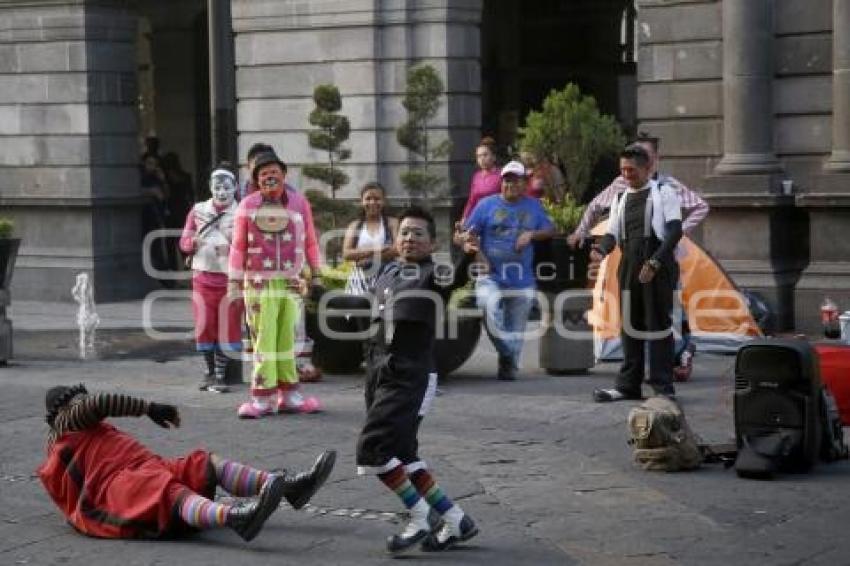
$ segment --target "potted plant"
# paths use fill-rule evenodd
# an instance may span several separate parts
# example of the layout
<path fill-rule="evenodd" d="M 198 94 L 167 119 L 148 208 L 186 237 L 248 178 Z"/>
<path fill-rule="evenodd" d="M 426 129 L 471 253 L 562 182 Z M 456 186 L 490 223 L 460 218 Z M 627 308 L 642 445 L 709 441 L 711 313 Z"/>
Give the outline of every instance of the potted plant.
<path fill-rule="evenodd" d="M 525 127 L 520 128 L 520 146 L 523 151 L 544 157 L 563 168 L 565 175 L 565 198 L 560 202 L 545 203 L 546 209 L 556 226 L 558 233 L 548 246 L 541 246 L 538 263 L 538 282 L 541 289 L 552 292 L 570 288 L 584 288 L 587 283 L 588 249 L 572 251 L 566 243 L 566 237 L 577 227 L 585 208 L 578 204 L 589 187 L 594 169 L 603 159 L 614 157 L 626 141 L 621 129 L 613 117 L 601 114 L 593 97 L 582 95 L 578 87 L 570 83 L 561 91 L 552 90 L 546 98 L 540 111 L 531 111 L 526 118 Z M 546 261 L 554 265 L 554 273 L 545 265 L 539 264 Z"/>
<path fill-rule="evenodd" d="M 6 308 L 11 304 L 11 280 L 21 239 L 13 238 L 14 224 L 9 218 L 0 218 L 0 365 L 5 365 L 12 356 L 12 322 L 6 318 Z"/>
<path fill-rule="evenodd" d="M 562 91 L 553 90 L 545 99 L 541 110 L 529 112 L 524 127 L 520 129 L 522 150 L 548 159 L 562 168 L 565 174 L 565 196 L 562 202 L 545 204 L 546 208 L 559 233 L 541 252 L 542 257 L 537 266 L 538 282 L 542 290 L 555 293 L 572 288 L 583 288 L 587 287 L 588 249 L 572 250 L 565 241 L 580 220 L 585 208 L 578 204 L 589 187 L 594 169 L 603 159 L 614 157 L 626 141 L 619 125 L 613 117 L 601 114 L 593 98 L 582 94 L 576 85 L 568 83 Z M 590 333 L 590 328 L 584 319 L 584 312 L 590 308 L 590 297 L 580 300 L 571 300 L 558 312 L 550 312 L 546 320 L 547 328 L 541 340 L 540 353 L 540 365 L 550 373 L 581 372 L 594 365 L 592 339 L 578 339 L 562 336 L 558 329 L 565 329 Z"/>
<path fill-rule="evenodd" d="M 471 283 L 466 287 L 456 290 L 450 298 L 445 317 L 443 332 L 435 342 L 435 357 L 437 373 L 442 378 L 459 368 L 472 354 L 479 340 L 481 331 L 481 317 L 476 305 Z M 313 362 L 327 372 L 340 374 L 357 373 L 363 360 L 362 341 L 333 339 L 321 333 L 316 303 L 308 303 L 306 326 L 308 335 L 314 340 Z M 325 268 L 322 272 L 322 283 L 326 290 L 340 290 L 344 288 L 352 265 L 346 262 L 336 268 Z M 325 322 L 331 330 L 341 333 L 353 333 L 368 328 L 369 320 L 356 320 L 352 317 L 338 316 L 326 316 Z M 369 299 L 363 298 L 357 310 L 364 310 L 370 307 Z M 329 308 L 338 307 L 333 299 L 327 303 Z M 351 305 L 352 298 L 346 296 L 346 304 Z M 470 314 L 469 310 L 476 311 Z"/>
<path fill-rule="evenodd" d="M 326 372 L 336 374 L 344 374 L 357 373 L 363 360 L 362 340 L 334 338 L 323 333 L 319 317 L 324 316 L 324 322 L 332 332 L 347 334 L 359 331 L 359 322 L 352 317 L 338 316 L 319 312 L 317 302 L 309 301 L 306 306 L 305 313 L 306 317 L 305 324 L 307 334 L 313 341 L 312 362 Z M 323 267 L 319 274 L 325 291 L 340 291 L 344 289 L 352 266 L 348 261 L 334 267 Z M 339 301 L 333 298 L 326 304 L 330 310 L 336 308 Z M 362 308 L 369 308 L 365 299 Z"/>

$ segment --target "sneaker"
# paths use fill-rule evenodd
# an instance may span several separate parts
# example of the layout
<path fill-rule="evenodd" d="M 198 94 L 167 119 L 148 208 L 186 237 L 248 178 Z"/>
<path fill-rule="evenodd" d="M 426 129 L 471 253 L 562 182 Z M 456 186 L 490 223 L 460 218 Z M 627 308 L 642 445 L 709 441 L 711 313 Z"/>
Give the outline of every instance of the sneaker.
<path fill-rule="evenodd" d="M 673 372 L 673 377 L 676 382 L 685 382 L 689 380 L 693 369 L 693 357 L 697 347 L 692 343 L 687 345 L 687 346 L 680 356 L 679 365 L 675 366 Z"/>
<path fill-rule="evenodd" d="M 319 382 L 322 378 L 322 372 L 308 360 L 306 360 L 297 362 L 297 370 L 299 381 L 306 383 Z"/>
<path fill-rule="evenodd" d="M 410 520 L 405 527 L 402 533 L 390 536 L 387 540 L 387 550 L 390 554 L 397 555 L 410 549 L 427 538 L 431 532 L 427 524 L 423 525 L 416 521 Z"/>
<path fill-rule="evenodd" d="M 223 382 L 216 379 L 206 387 L 206 391 L 217 393 L 226 393 L 231 390 L 229 386 Z"/>
<path fill-rule="evenodd" d="M 479 531 L 477 526 L 469 515 L 465 514 L 457 526 L 453 526 L 446 522 L 443 525 L 439 530 L 434 533 L 429 534 L 422 543 L 422 550 L 428 552 L 443 551 L 460 542 L 467 541 L 477 535 Z"/>

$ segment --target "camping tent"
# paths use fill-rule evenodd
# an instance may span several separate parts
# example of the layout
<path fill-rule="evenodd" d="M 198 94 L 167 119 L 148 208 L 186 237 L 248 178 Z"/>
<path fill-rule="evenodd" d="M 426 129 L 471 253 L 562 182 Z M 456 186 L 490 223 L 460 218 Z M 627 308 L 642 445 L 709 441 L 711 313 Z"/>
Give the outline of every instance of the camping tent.
<path fill-rule="evenodd" d="M 748 340 L 763 335 L 749 311 L 746 300 L 725 272 L 707 252 L 687 237 L 683 236 L 677 248 L 676 256 L 680 266 L 681 298 L 674 313 L 674 320 L 681 321 L 681 307 L 686 312 L 692 335 L 692 341 L 700 352 L 734 352 Z M 622 351 L 619 338 L 621 322 L 617 273 L 620 257 L 619 249 L 615 249 L 601 264 L 594 284 L 592 309 L 589 315 L 589 322 L 593 326 L 595 354 L 598 360 L 609 360 L 622 359 Z M 602 222 L 592 231 L 596 235 L 604 234 L 606 223 Z M 678 332 L 682 325 L 678 323 L 674 325 Z"/>

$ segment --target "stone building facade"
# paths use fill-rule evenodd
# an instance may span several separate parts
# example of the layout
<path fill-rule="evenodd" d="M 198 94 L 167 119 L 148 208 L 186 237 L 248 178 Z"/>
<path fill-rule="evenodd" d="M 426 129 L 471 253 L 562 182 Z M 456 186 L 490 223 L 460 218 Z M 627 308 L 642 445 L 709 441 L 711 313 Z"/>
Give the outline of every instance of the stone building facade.
<path fill-rule="evenodd" d="M 848 0 L 643 0 L 639 2 L 638 118 L 642 127 L 662 136 L 664 168 L 702 191 L 713 207 L 703 233 L 703 244 L 716 257 L 739 286 L 763 291 L 775 308 L 780 329 L 817 330 L 818 308 L 825 295 L 833 297 L 842 309 L 850 309 L 850 241 L 846 236 L 850 220 L 850 8 Z M 783 194 L 782 181 L 792 181 L 792 195 Z"/>
<path fill-rule="evenodd" d="M 298 165 L 323 159 L 305 144 L 313 87 L 328 82 L 339 85 L 352 126 L 352 157 L 345 167 L 353 179 L 342 196 L 353 196 L 364 181 L 376 179 L 387 185 L 393 198 L 405 198 L 396 179 L 411 157 L 396 143 L 394 130 L 404 117 L 400 101 L 407 67 L 419 61 L 434 64 L 448 87 L 433 135 L 453 141 L 453 153 L 438 166 L 450 181 L 438 207 L 450 212 L 464 197 L 472 167 L 472 150 L 483 130 L 512 131 L 530 101 L 506 69 L 544 89 L 547 76 L 556 87 L 573 77 L 625 122 L 662 137 L 662 168 L 703 193 L 713 207 L 700 239 L 740 286 L 761 291 L 775 307 L 779 328 L 816 329 L 818 304 L 827 293 L 844 309 L 850 308 L 850 243 L 845 236 L 850 211 L 850 0 L 545 0 L 534 4 L 508 0 L 231 0 L 238 155 L 259 139 L 273 143 L 292 166 L 293 180 L 302 187 L 310 186 L 298 173 Z M 169 116 L 156 125 L 165 145 L 188 147 L 187 132 L 195 132 L 190 158 L 192 172 L 204 171 L 204 100 L 199 62 L 204 61 L 201 19 L 209 3 L 199 0 L 74 0 L 0 0 L 0 207 L 16 220 L 24 242 L 15 277 L 15 298 L 66 299 L 76 271 L 93 271 L 99 301 L 139 296 L 150 286 L 140 269 L 137 171 L 139 127 L 139 17 L 150 20 L 158 75 L 157 111 Z M 594 33 L 579 39 L 589 55 L 606 52 L 606 83 L 578 59 L 559 65 L 557 60 L 523 75 L 523 53 L 545 50 L 545 36 L 514 42 L 515 48 L 498 50 L 536 9 L 561 15 L 565 23 L 583 17 L 611 33 Z M 560 35 L 548 15 L 537 29 L 548 32 L 553 47 L 571 39 Z M 782 194 L 782 181 L 792 181 L 791 194 Z M 501 99 L 523 102 L 507 109 Z"/>

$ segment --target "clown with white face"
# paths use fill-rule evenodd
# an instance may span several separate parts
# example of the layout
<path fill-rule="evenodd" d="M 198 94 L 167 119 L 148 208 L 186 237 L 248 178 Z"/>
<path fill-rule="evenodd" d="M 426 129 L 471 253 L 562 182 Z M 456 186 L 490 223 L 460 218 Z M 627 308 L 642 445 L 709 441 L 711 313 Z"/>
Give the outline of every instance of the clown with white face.
<path fill-rule="evenodd" d="M 200 385 L 202 391 L 227 392 L 226 378 L 228 366 L 238 363 L 238 357 L 233 354 L 241 350 L 241 331 L 242 309 L 241 301 L 230 301 L 224 309 L 220 310 L 221 301 L 227 301 L 227 277 L 229 249 L 233 234 L 237 205 L 235 198 L 237 183 L 234 174 L 225 168 L 216 168 L 209 177 L 210 199 L 195 204 L 187 217 L 180 243 L 181 250 L 190 258 L 193 272 L 193 312 L 195 319 L 196 348 L 203 353 L 206 363 L 206 371 Z"/>
<path fill-rule="evenodd" d="M 209 184 L 214 204 L 218 207 L 224 208 L 234 203 L 237 186 L 235 177 L 233 173 L 225 169 L 217 169 L 211 173 Z"/>

